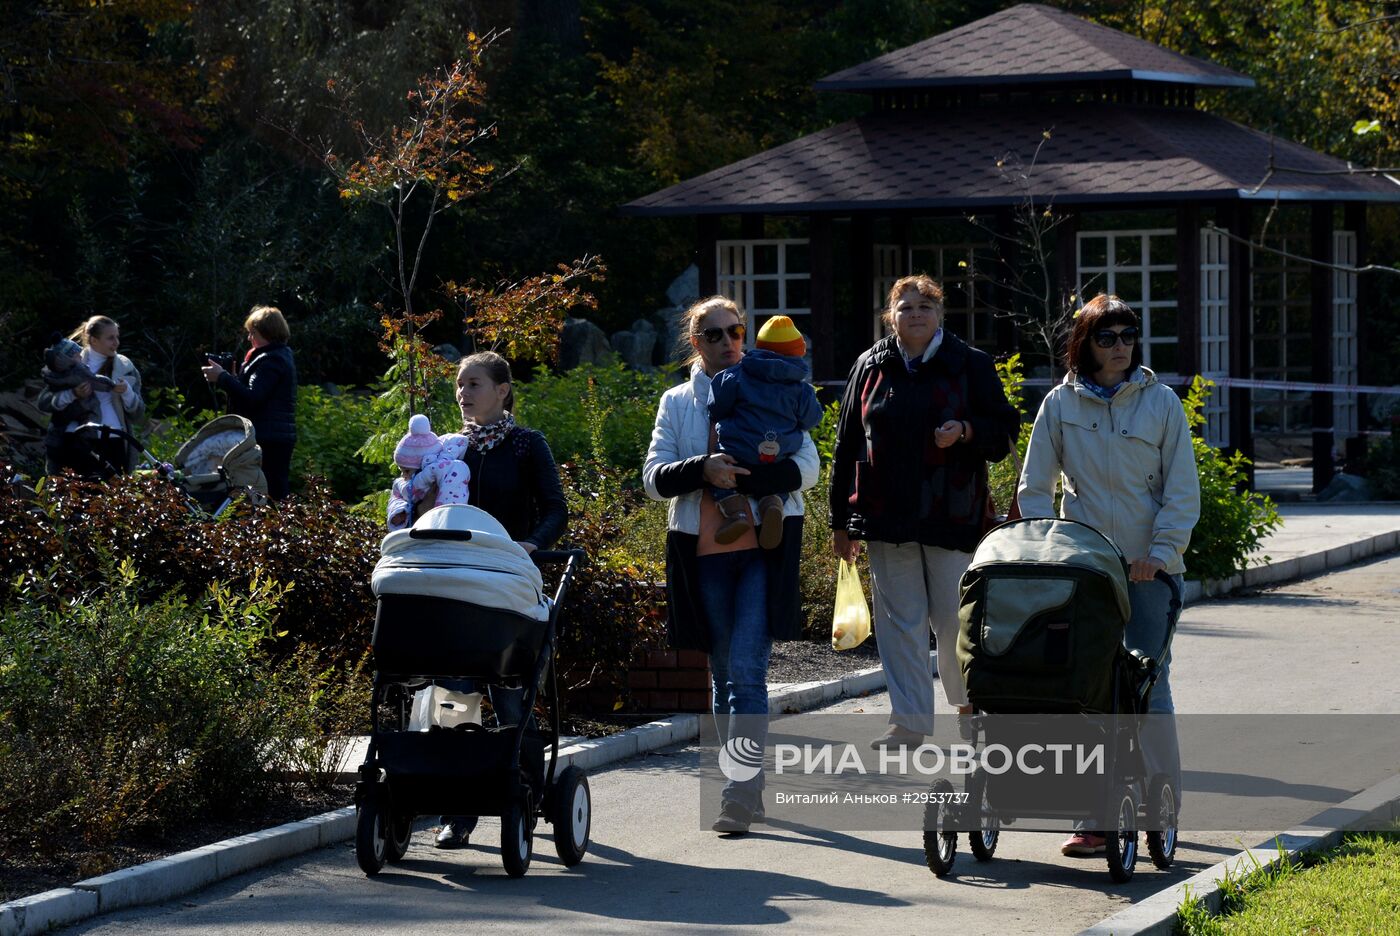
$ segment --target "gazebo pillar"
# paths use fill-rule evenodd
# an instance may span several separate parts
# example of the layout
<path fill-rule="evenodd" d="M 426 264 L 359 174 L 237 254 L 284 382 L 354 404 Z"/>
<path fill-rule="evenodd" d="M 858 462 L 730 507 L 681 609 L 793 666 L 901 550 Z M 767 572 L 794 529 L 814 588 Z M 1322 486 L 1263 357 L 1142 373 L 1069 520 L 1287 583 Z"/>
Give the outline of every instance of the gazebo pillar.
<path fill-rule="evenodd" d="M 1374 278 L 1363 275 L 1357 275 L 1357 301 L 1358 383 L 1363 385 L 1374 384 L 1376 379 L 1372 371 L 1373 356 L 1366 351 L 1374 345 L 1374 318 L 1368 313 L 1377 308 L 1372 288 Z M 1346 459 L 1348 471 L 1355 472 L 1360 464 L 1364 466 L 1369 437 L 1364 432 L 1371 427 L 1366 396 L 1357 394 L 1357 426 L 1361 432 L 1346 441 Z M 1344 228 L 1355 232 L 1356 240 L 1355 266 L 1359 268 L 1368 262 L 1369 246 L 1366 205 L 1360 202 L 1348 202 L 1344 209 Z"/>
<path fill-rule="evenodd" d="M 833 256 L 833 222 L 830 215 L 812 215 L 809 221 L 810 280 L 810 325 L 812 340 L 812 370 L 814 381 L 834 379 L 834 354 L 835 334 Z"/>
<path fill-rule="evenodd" d="M 1187 378 L 1200 372 L 1200 209 L 1198 201 L 1187 201 L 1177 207 L 1176 242 L 1178 357 L 1177 372 Z"/>
<path fill-rule="evenodd" d="M 1251 252 L 1247 242 L 1252 235 L 1252 212 L 1249 203 L 1231 202 L 1217 212 L 1220 225 L 1235 237 L 1228 240 L 1229 270 L 1228 300 L 1229 340 L 1229 377 L 1247 380 L 1251 375 L 1252 311 L 1250 300 L 1251 278 Z M 1230 447 L 1252 460 L 1247 472 L 1247 484 L 1252 487 L 1254 480 L 1252 422 L 1252 391 L 1246 388 L 1234 387 L 1229 389 Z"/>
<path fill-rule="evenodd" d="M 1313 266 L 1310 272 L 1311 338 L 1311 366 L 1313 383 L 1333 383 L 1333 338 L 1334 330 L 1332 301 L 1334 271 L 1329 267 Z M 1335 444 L 1333 398 L 1332 392 L 1312 392 L 1312 458 L 1313 492 L 1318 493 L 1330 482 L 1334 473 L 1333 449 Z M 1329 265 L 1334 262 L 1333 223 L 1334 206 L 1330 203 L 1318 202 L 1311 205 L 1310 234 L 1310 258 Z"/>

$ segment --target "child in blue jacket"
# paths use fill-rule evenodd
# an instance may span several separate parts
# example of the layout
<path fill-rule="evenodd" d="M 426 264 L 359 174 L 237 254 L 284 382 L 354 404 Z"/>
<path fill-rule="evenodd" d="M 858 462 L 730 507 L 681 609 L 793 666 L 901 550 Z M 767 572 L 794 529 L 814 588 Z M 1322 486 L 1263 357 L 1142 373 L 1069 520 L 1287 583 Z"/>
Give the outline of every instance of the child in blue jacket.
<path fill-rule="evenodd" d="M 733 457 L 739 465 L 747 467 L 790 457 L 800 449 L 804 434 L 821 422 L 822 410 L 813 387 L 807 381 L 805 341 L 789 317 L 780 315 L 769 318 L 758 332 L 754 350 L 747 353 L 739 363 L 719 373 L 712 382 L 709 400 L 709 418 L 716 428 L 717 450 Z M 719 544 L 730 544 L 753 528 L 747 497 L 727 488 L 711 490 L 723 521 L 714 538 Z M 781 543 L 786 495 L 769 495 L 758 500 L 759 542 L 764 549 L 774 549 Z"/>

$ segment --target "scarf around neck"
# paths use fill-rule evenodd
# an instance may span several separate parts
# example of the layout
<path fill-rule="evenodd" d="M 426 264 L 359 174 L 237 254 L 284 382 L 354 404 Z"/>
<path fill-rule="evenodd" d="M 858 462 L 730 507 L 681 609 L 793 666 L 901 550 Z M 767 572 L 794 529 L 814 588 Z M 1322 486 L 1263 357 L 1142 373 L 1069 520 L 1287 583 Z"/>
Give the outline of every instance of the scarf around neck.
<path fill-rule="evenodd" d="M 507 410 L 501 419 L 483 426 L 472 422 L 465 423 L 462 432 L 466 435 L 468 447 L 483 452 L 489 451 L 502 441 L 515 427 L 516 423 L 512 413 Z"/>

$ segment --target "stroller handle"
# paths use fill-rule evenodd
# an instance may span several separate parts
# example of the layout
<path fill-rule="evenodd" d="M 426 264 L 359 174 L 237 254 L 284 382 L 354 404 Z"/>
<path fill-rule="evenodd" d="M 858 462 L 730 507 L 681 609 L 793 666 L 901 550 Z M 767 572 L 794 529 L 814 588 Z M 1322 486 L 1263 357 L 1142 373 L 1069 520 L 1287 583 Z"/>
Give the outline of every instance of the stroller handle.
<path fill-rule="evenodd" d="M 574 560 L 578 563 L 582 563 L 587 556 L 582 549 L 571 549 L 569 550 L 536 550 L 530 554 L 532 559 L 537 563 L 554 564 Z"/>
<path fill-rule="evenodd" d="M 465 542 L 472 540 L 472 530 L 425 528 L 412 528 L 409 533 L 410 538 L 424 540 L 437 540 Z"/>

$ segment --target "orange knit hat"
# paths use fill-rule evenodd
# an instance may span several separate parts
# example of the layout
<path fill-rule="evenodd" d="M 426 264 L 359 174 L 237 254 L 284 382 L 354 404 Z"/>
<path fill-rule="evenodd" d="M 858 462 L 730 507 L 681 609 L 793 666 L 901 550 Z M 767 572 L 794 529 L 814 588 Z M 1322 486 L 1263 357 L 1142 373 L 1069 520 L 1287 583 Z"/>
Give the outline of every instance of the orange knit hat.
<path fill-rule="evenodd" d="M 755 343 L 757 348 L 795 357 L 803 357 L 806 353 L 806 342 L 789 316 L 777 315 L 767 319 L 759 331 Z"/>

